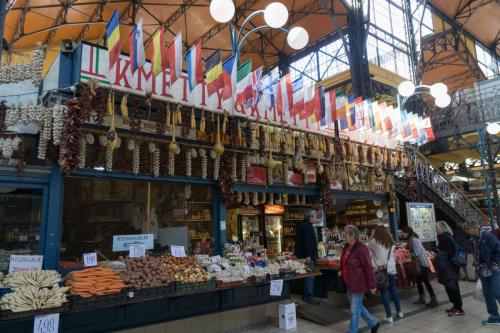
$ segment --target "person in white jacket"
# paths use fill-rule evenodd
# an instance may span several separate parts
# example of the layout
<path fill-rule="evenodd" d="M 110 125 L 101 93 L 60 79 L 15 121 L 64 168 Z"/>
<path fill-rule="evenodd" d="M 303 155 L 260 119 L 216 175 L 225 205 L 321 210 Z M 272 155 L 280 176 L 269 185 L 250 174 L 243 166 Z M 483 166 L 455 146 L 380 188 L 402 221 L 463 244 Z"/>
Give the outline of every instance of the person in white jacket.
<path fill-rule="evenodd" d="M 403 318 L 403 314 L 401 310 L 400 301 L 399 297 L 396 291 L 396 285 L 397 271 L 394 257 L 395 243 L 389 231 L 384 226 L 380 225 L 374 229 L 372 236 L 367 245 L 372 255 L 372 263 L 375 270 L 376 274 L 383 274 L 387 273 L 387 280 L 385 284 L 377 286 L 380 291 L 386 313 L 386 317 L 385 321 L 389 323 L 393 323 L 393 319 L 389 297 L 390 294 L 396 310 L 398 318 Z"/>

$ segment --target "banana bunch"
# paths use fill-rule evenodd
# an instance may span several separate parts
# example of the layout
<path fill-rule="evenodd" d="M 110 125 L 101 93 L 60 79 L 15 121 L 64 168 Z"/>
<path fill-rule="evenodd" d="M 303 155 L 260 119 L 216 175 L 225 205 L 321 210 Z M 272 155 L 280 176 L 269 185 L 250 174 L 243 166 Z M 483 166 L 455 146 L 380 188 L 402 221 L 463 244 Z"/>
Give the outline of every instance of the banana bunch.
<path fill-rule="evenodd" d="M 48 287 L 56 285 L 61 281 L 61 275 L 57 271 L 53 270 L 33 270 L 29 271 L 24 271 L 9 273 L 2 282 L 6 287 L 11 288 L 24 287 L 31 286 L 39 288 L 44 287 Z"/>
<path fill-rule="evenodd" d="M 10 310 L 14 312 L 28 311 L 33 310 L 60 307 L 67 299 L 66 294 L 70 287 L 58 287 L 57 285 L 52 288 L 39 288 L 35 286 L 30 286 L 15 288 L 13 292 L 7 294 L 0 299 L 0 308 L 4 310 Z"/>

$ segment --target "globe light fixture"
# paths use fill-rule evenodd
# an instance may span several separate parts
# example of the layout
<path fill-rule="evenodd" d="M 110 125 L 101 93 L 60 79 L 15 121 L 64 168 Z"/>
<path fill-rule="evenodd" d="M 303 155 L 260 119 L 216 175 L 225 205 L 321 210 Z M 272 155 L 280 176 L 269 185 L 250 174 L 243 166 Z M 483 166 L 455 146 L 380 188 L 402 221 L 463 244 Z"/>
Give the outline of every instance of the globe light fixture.
<path fill-rule="evenodd" d="M 414 94 L 416 88 L 413 82 L 409 81 L 402 81 L 398 88 L 398 92 L 400 95 L 404 97 L 408 97 Z"/>
<path fill-rule="evenodd" d="M 286 23 L 288 19 L 288 10 L 286 6 L 279 2 L 272 2 L 265 8 L 264 13 L 264 19 L 267 25 L 273 28 L 279 28 L 283 27 Z"/>
<path fill-rule="evenodd" d="M 437 99 L 438 99 L 446 94 L 447 94 L 448 90 L 447 86 L 443 83 L 439 82 L 434 84 L 430 87 L 430 92 L 433 97 Z"/>
<path fill-rule="evenodd" d="M 486 128 L 486 131 L 491 135 L 498 135 L 496 134 L 500 133 L 500 123 L 496 122 L 492 123 L 489 123 Z"/>
<path fill-rule="evenodd" d="M 447 94 L 446 94 L 438 96 L 439 97 L 435 99 L 435 103 L 437 107 L 441 108 L 445 108 L 450 105 L 451 101 L 451 97 Z"/>
<path fill-rule="evenodd" d="M 210 4 L 210 14 L 217 22 L 221 23 L 225 23 L 230 21 L 234 15 L 235 11 L 235 7 L 232 0 L 212 0 Z"/>
<path fill-rule="evenodd" d="M 296 50 L 298 50 L 303 48 L 308 44 L 309 38 L 308 32 L 302 27 L 294 27 L 289 31 L 287 35 L 287 39 L 288 45 L 292 48 Z"/>

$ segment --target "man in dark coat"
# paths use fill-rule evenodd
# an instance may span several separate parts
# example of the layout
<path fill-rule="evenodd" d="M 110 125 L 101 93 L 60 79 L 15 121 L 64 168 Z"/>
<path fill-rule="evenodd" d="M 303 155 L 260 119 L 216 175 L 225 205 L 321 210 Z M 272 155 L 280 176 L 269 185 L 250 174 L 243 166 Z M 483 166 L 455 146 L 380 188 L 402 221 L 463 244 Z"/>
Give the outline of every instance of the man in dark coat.
<path fill-rule="evenodd" d="M 314 266 L 315 262 L 318 258 L 318 247 L 313 225 L 317 220 L 317 212 L 313 210 L 308 210 L 305 214 L 305 219 L 297 224 L 296 228 L 295 245 L 295 256 L 300 259 L 306 259 L 309 265 Z M 313 298 L 314 290 L 314 277 L 304 279 L 304 301 L 313 304 L 319 304 L 319 302 Z"/>
<path fill-rule="evenodd" d="M 462 266 L 460 266 L 460 276 L 462 280 L 468 280 L 472 282 L 477 280 L 476 278 L 475 269 L 473 265 L 474 260 L 472 247 L 469 241 L 470 237 L 465 231 L 461 225 L 457 225 L 457 228 L 453 232 L 453 237 L 456 242 L 467 252 L 467 262 Z"/>

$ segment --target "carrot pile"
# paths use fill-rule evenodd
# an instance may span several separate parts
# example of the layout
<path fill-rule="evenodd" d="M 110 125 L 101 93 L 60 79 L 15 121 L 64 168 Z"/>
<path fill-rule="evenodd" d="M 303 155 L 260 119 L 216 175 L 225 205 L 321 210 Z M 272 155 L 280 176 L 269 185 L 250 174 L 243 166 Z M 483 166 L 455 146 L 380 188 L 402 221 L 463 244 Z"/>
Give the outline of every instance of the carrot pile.
<path fill-rule="evenodd" d="M 114 294 L 120 292 L 126 286 L 118 273 L 107 268 L 97 267 L 99 268 L 90 268 L 79 271 L 74 271 L 69 274 L 65 284 L 70 287 L 72 295 L 77 295 L 84 298 L 88 297 Z"/>

